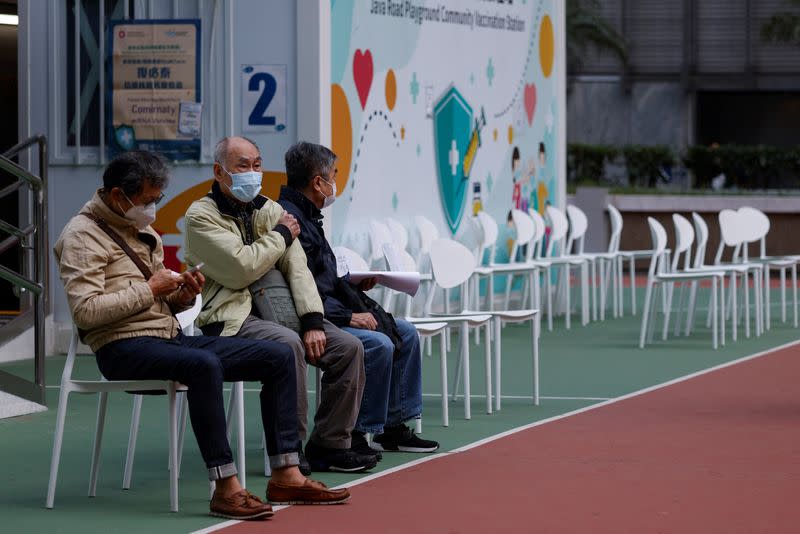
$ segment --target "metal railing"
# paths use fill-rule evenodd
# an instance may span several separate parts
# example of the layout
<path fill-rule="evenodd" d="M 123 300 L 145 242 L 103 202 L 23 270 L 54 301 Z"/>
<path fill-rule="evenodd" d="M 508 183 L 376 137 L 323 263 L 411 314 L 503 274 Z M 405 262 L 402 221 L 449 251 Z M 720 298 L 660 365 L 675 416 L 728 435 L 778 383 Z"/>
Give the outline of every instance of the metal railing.
<path fill-rule="evenodd" d="M 45 405 L 45 317 L 49 306 L 48 287 L 48 259 L 47 186 L 47 140 L 43 134 L 25 140 L 12 147 L 0 156 L 0 169 L 17 179 L 0 191 L 1 199 L 27 186 L 33 194 L 30 210 L 21 210 L 21 220 L 23 211 L 29 220 L 21 223 L 19 228 L 8 222 L 0 220 L 0 231 L 11 235 L 0 242 L 0 254 L 18 245 L 21 250 L 21 273 L 0 265 L 0 277 L 21 289 L 20 304 L 30 312 L 29 302 L 32 296 L 34 339 L 34 382 L 0 371 L 0 390 Z M 10 159 L 38 144 L 38 177 Z"/>

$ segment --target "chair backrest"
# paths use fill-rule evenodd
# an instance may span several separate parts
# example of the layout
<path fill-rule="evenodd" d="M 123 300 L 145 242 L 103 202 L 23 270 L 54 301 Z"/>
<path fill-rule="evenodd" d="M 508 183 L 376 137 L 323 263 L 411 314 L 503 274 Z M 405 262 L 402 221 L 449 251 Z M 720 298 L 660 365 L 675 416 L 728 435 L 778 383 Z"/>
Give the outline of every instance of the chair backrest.
<path fill-rule="evenodd" d="M 202 308 L 202 294 L 197 294 L 194 305 L 190 308 L 175 315 L 184 333 L 185 334 L 191 336 L 195 334 L 195 329 L 194 324 Z"/>
<path fill-rule="evenodd" d="M 517 209 L 512 209 L 511 214 L 516 230 L 516 236 L 509 259 L 510 262 L 515 262 L 519 248 L 527 245 L 531 248 L 531 243 L 536 236 L 536 227 L 533 221 L 529 215 L 522 211 Z M 521 260 L 525 261 L 529 259 L 529 250 L 526 250 L 526 257 Z"/>
<path fill-rule="evenodd" d="M 431 243 L 435 240 L 439 238 L 439 232 L 435 225 L 427 218 L 421 215 L 416 215 L 414 219 L 418 233 L 420 252 L 427 255 L 430 251 Z"/>
<path fill-rule="evenodd" d="M 369 271 L 369 264 L 355 251 L 346 247 L 338 246 L 332 249 L 337 259 L 337 276 L 344 276 L 349 270 L 356 271 Z M 347 267 L 347 271 L 342 268 L 346 265 Z"/>
<path fill-rule="evenodd" d="M 412 271 L 416 271 L 417 267 L 414 259 L 407 251 L 392 243 L 384 244 L 384 254 L 388 267 L 390 271 L 403 271 L 407 272 Z"/>
<path fill-rule="evenodd" d="M 483 211 L 479 211 L 476 218 L 481 228 L 483 235 L 481 246 L 479 253 L 478 262 L 481 264 L 486 251 L 489 250 L 489 261 L 491 264 L 494 260 L 495 254 L 495 247 L 499 232 L 497 222 L 489 215 Z"/>
<path fill-rule="evenodd" d="M 550 238 L 547 248 L 546 257 L 556 256 L 560 256 L 566 252 L 563 246 L 563 242 L 568 231 L 569 225 L 567 218 L 562 211 L 552 205 L 547 207 L 546 213 L 550 219 L 552 227 Z M 558 244 L 558 252 L 556 252 L 556 244 Z"/>
<path fill-rule="evenodd" d="M 374 220 L 370 221 L 370 232 L 369 230 L 371 248 L 369 261 L 375 261 L 383 258 L 383 244 L 392 242 L 392 235 L 388 227 L 381 222 Z"/>
<path fill-rule="evenodd" d="M 694 225 L 696 241 L 695 256 L 693 267 L 698 268 L 703 267 L 705 263 L 705 256 L 709 234 L 708 227 L 704 219 L 697 213 L 694 212 L 692 214 Z"/>
<path fill-rule="evenodd" d="M 435 283 L 446 289 L 452 288 L 460 285 L 467 281 L 473 273 L 475 264 L 473 254 L 465 245 L 450 239 L 438 239 L 432 244 L 431 257 L 433 276 Z M 469 302 L 465 297 L 464 302 Z"/>
<path fill-rule="evenodd" d="M 532 220 L 536 228 L 536 232 L 532 249 L 529 254 L 530 258 L 535 259 L 541 258 L 544 252 L 543 248 L 544 240 L 546 233 L 546 224 L 543 217 L 537 211 L 532 208 L 528 208 L 528 213 Z"/>
<path fill-rule="evenodd" d="M 393 241 L 397 246 L 404 250 L 407 249 L 409 238 L 408 232 L 404 225 L 395 219 L 387 217 L 385 221 Z"/>
<path fill-rule="evenodd" d="M 715 264 L 721 263 L 725 245 L 734 248 L 732 256 L 732 260 L 738 256 L 739 249 L 743 239 L 741 224 L 741 219 L 736 211 L 729 209 L 724 209 L 719 212 L 718 217 L 721 240 L 715 258 Z"/>
<path fill-rule="evenodd" d="M 745 238 L 747 243 L 758 241 L 760 245 L 759 253 L 762 258 L 766 257 L 766 236 L 770 229 L 770 222 L 768 216 L 760 210 L 747 206 L 739 208 L 738 212 L 741 218 L 742 223 L 748 230 L 748 236 Z"/>
<path fill-rule="evenodd" d="M 579 207 L 572 205 L 568 205 L 566 210 L 569 222 L 570 231 L 565 250 L 566 255 L 572 253 L 573 246 L 576 246 L 575 254 L 582 254 L 584 251 L 584 239 L 588 226 L 588 220 L 584 212 Z"/>
<path fill-rule="evenodd" d="M 679 214 L 675 213 L 672 217 L 676 235 L 676 243 L 671 267 L 674 272 L 677 268 L 681 254 L 684 254 L 684 269 L 691 267 L 691 247 L 695 238 L 693 227 L 689 220 Z"/>
<path fill-rule="evenodd" d="M 609 214 L 611 225 L 611 234 L 609 239 L 608 252 L 618 252 L 620 248 L 620 242 L 623 225 L 623 221 L 620 211 L 614 206 L 608 203 L 607 208 Z"/>
<path fill-rule="evenodd" d="M 653 246 L 650 266 L 648 272 L 648 278 L 652 279 L 656 272 L 666 249 L 667 235 L 663 226 L 655 219 L 649 216 L 647 220 L 651 231 L 651 235 Z"/>

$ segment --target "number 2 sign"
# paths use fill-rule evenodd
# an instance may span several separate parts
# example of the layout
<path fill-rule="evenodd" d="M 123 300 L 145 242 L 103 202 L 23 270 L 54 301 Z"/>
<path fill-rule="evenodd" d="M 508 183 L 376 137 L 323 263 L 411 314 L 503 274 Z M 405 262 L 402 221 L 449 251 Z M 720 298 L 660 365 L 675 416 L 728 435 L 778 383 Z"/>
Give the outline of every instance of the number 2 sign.
<path fill-rule="evenodd" d="M 286 65 L 242 65 L 242 131 L 270 133 L 286 131 L 287 106 L 286 97 Z"/>

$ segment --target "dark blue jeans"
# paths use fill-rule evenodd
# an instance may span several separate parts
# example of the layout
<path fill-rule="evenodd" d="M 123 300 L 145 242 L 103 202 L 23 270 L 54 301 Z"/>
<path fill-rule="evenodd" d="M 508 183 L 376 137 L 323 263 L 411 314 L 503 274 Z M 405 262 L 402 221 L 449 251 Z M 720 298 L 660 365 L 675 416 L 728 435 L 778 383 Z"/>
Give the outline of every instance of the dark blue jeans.
<path fill-rule="evenodd" d="M 96 352 L 98 366 L 102 374 L 109 380 L 174 380 L 188 387 L 187 397 L 191 422 L 202 456 L 209 470 L 209 479 L 214 480 L 237 474 L 226 432 L 226 421 L 223 396 L 223 381 L 260 381 L 262 385 L 260 397 L 262 419 L 271 468 L 280 468 L 298 464 L 298 440 L 296 409 L 296 387 L 294 355 L 288 345 L 278 342 L 227 337 L 187 336 L 180 333 L 174 338 L 138 337 L 110 342 Z"/>

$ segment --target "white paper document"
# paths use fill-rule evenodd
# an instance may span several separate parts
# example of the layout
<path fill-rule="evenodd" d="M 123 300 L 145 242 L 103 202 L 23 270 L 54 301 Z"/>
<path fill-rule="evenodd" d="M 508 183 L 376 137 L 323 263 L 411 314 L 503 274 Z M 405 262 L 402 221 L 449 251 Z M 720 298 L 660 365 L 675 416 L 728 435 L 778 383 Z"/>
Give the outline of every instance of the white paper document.
<path fill-rule="evenodd" d="M 420 273 L 411 271 L 350 271 L 350 282 L 357 284 L 365 279 L 375 277 L 378 283 L 386 287 L 414 296 L 419 288 L 420 282 Z"/>

